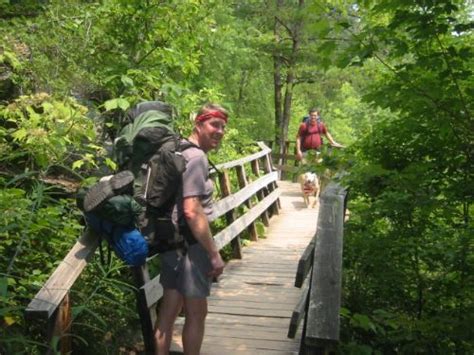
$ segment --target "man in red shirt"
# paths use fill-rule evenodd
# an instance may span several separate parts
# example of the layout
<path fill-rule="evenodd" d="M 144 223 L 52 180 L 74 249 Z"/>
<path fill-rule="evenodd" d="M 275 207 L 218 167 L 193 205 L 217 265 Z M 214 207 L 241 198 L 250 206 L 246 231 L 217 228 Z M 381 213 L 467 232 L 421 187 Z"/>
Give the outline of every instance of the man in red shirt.
<path fill-rule="evenodd" d="M 322 140 L 321 135 L 324 134 L 328 140 L 331 146 L 339 148 L 345 147 L 334 140 L 324 124 L 319 119 L 319 111 L 316 109 L 311 109 L 309 112 L 309 117 L 307 121 L 302 123 L 299 128 L 296 139 L 296 160 L 302 160 L 304 152 L 312 149 L 318 151 L 322 144 Z"/>

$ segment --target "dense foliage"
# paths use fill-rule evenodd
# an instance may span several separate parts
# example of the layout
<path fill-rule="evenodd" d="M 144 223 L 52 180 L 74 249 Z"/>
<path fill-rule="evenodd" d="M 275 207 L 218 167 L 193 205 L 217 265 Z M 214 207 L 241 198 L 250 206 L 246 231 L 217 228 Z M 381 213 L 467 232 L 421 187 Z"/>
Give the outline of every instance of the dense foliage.
<path fill-rule="evenodd" d="M 345 237 L 341 352 L 354 354 L 387 353 L 469 353 L 473 352 L 474 276 L 472 205 L 474 191 L 473 146 L 472 6 L 468 1 L 448 0 L 281 1 L 139 1 L 6 1 L 0 1 L 0 146 L 2 153 L 0 164 L 0 353 L 39 353 L 47 347 L 23 318 L 23 310 L 83 230 L 81 219 L 72 198 L 77 187 L 90 182 L 114 168 L 106 148 L 123 123 L 124 112 L 139 100 L 162 99 L 176 106 L 179 127 L 183 134 L 190 132 L 189 116 L 201 102 L 219 101 L 229 108 L 232 117 L 223 147 L 213 155 L 214 163 L 232 159 L 252 151 L 254 140 L 293 140 L 300 122 L 310 106 L 318 106 L 333 136 L 349 149 L 325 155 L 321 171 L 329 171 L 350 187 L 350 216 Z M 114 259 L 107 267 L 94 260 L 73 288 L 75 347 L 86 353 L 118 353 L 120 347 L 135 345 L 139 327 L 127 269 Z M 344 174 L 333 174 L 342 165 Z"/>

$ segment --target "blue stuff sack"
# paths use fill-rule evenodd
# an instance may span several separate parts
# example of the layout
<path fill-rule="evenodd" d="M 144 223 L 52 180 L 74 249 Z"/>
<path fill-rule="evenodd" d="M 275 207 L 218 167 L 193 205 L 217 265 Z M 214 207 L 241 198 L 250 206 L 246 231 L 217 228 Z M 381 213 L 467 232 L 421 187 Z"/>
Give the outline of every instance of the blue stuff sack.
<path fill-rule="evenodd" d="M 118 257 L 130 266 L 140 266 L 145 264 L 148 253 L 148 244 L 143 235 L 136 228 L 116 227 L 113 234 L 113 240 L 110 244 Z"/>
<path fill-rule="evenodd" d="M 148 243 L 138 229 L 131 227 L 115 225 L 108 221 L 100 218 L 93 213 L 85 213 L 85 218 L 89 227 L 97 233 L 100 237 L 104 237 L 107 241 L 109 246 L 113 249 L 116 255 L 129 266 L 140 266 L 145 264 L 148 253 Z M 104 264 L 101 245 L 101 240 L 99 240 L 99 244 L 101 255 L 101 259 Z"/>

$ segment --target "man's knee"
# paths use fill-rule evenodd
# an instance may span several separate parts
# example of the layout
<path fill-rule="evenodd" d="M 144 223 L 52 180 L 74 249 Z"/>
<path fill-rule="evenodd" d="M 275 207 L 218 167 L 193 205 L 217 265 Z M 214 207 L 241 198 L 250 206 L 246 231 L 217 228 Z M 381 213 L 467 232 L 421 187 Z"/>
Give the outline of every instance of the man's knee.
<path fill-rule="evenodd" d="M 190 299 L 185 299 L 185 309 L 186 319 L 192 321 L 200 322 L 204 322 L 208 312 L 207 302 L 207 298 L 194 298 Z"/>

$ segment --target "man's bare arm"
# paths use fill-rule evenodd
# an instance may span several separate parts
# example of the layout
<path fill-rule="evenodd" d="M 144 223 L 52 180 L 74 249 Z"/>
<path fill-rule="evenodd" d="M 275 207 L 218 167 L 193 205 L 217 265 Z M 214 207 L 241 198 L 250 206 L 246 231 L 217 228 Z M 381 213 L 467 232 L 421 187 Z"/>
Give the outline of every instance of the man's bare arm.
<path fill-rule="evenodd" d="M 184 216 L 189 227 L 193 235 L 196 239 L 204 248 L 208 253 L 213 269 L 210 276 L 219 276 L 223 271 L 224 263 L 214 242 L 207 217 L 202 207 L 199 197 L 194 196 L 184 198 L 183 207 Z"/>

